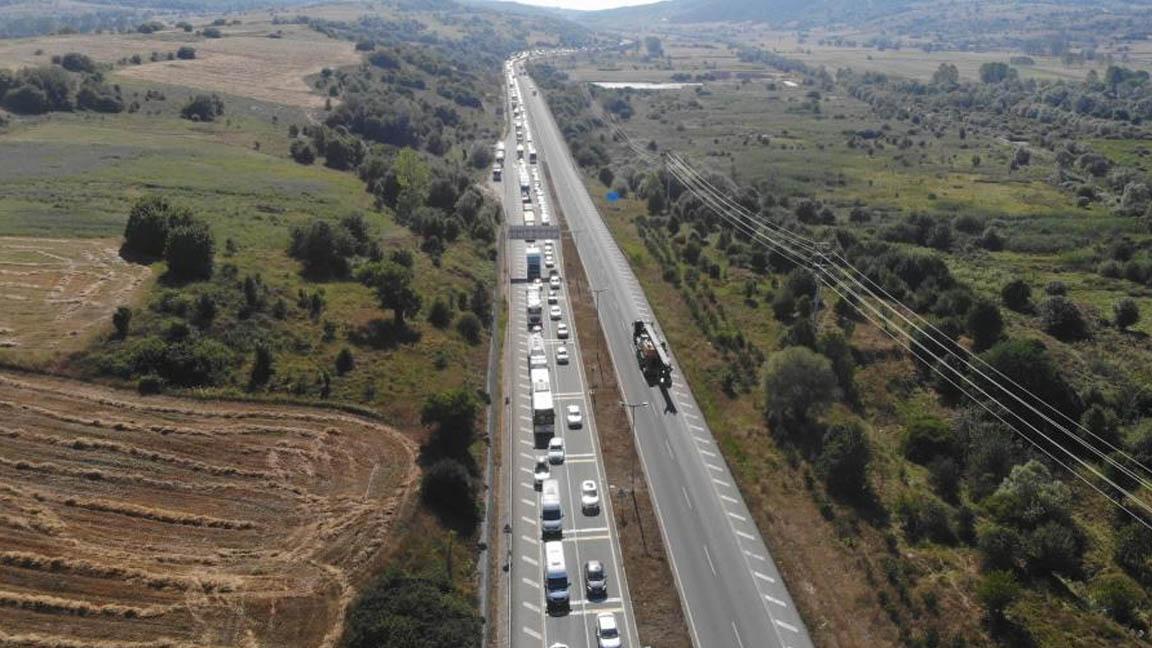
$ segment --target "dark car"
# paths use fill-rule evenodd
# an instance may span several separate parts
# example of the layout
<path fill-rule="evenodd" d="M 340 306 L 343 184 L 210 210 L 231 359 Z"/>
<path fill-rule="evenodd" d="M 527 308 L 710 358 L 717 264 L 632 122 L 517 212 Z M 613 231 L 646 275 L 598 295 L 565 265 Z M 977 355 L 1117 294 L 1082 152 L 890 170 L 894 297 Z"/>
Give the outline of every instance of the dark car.
<path fill-rule="evenodd" d="M 599 598 L 607 595 L 607 576 L 603 564 L 597 560 L 592 560 L 585 563 L 585 581 L 586 591 L 589 598 Z"/>

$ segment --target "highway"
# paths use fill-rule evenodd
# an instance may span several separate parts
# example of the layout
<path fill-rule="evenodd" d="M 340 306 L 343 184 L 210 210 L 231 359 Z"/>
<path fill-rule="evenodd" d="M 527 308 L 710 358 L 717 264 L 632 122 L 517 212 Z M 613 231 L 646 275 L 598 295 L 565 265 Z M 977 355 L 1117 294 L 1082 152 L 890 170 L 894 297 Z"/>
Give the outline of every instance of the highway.
<path fill-rule="evenodd" d="M 635 408 L 636 445 L 651 494 L 693 642 L 697 648 L 803 648 L 814 645 L 684 377 L 677 369 L 671 390 L 649 387 L 637 364 L 631 338 L 633 320 L 654 320 L 650 304 L 628 263 L 596 209 L 542 94 L 532 81 L 522 76 L 523 97 L 534 129 L 535 144 L 550 173 L 558 194 L 555 198 L 567 218 L 592 290 L 601 290 L 597 310 L 623 394 L 630 403 L 648 402 L 650 406 Z M 670 347 L 674 368 L 676 350 Z"/>
<path fill-rule="evenodd" d="M 567 611 L 550 614 L 545 603 L 544 582 L 545 557 L 540 525 L 540 491 L 535 487 L 533 472 L 537 457 L 547 453 L 534 445 L 528 353 L 529 335 L 526 305 L 526 241 L 507 240 L 509 331 L 504 370 L 505 391 L 507 395 L 505 465 L 508 471 L 509 574 L 508 629 L 511 647 L 538 648 L 560 644 L 573 648 L 596 648 L 595 617 L 600 612 L 614 612 L 626 647 L 639 646 L 615 525 L 613 511 L 594 418 L 586 392 L 582 350 L 563 280 L 558 292 L 561 320 L 551 320 L 547 300 L 543 306 L 543 331 L 556 414 L 556 435 L 564 439 L 567 457 L 562 465 L 551 466 L 551 478 L 559 481 L 564 518 L 562 539 L 570 584 L 571 605 Z M 511 129 L 505 143 L 508 153 L 503 181 L 493 185 L 502 196 L 509 225 L 524 225 L 520 187 L 516 172 L 516 138 Z M 589 559 L 603 562 L 608 579 L 608 596 L 599 600 L 587 600 L 582 569 Z M 597 484 L 602 504 L 598 513 L 584 513 L 580 507 L 581 481 L 592 480 Z M 584 418 L 583 426 L 571 430 L 565 421 L 565 409 L 573 403 L 579 406 Z M 562 273 L 563 261 L 560 240 L 554 240 L 555 268 Z M 571 357 L 567 364 L 558 363 L 555 350 L 563 344 Z M 557 339 L 557 324 L 565 322 L 571 332 L 568 340 Z M 547 193 L 547 183 L 541 175 L 540 188 Z M 550 269 L 541 268 L 546 277 Z"/>

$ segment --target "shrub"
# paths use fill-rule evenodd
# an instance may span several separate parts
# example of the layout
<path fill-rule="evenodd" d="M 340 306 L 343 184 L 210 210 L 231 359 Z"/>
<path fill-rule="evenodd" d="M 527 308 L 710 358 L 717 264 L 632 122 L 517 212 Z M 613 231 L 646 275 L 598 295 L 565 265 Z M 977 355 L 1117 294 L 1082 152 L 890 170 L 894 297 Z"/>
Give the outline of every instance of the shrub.
<path fill-rule="evenodd" d="M 1140 625 L 1139 612 L 1147 606 L 1147 597 L 1143 590 L 1130 578 L 1122 574 L 1105 574 L 1091 581 L 1089 597 L 1094 607 L 1120 623 L 1128 625 Z"/>
<path fill-rule="evenodd" d="M 1040 305 L 1040 314 L 1046 331 L 1059 339 L 1067 341 L 1073 341 L 1087 338 L 1089 334 L 1088 325 L 1083 315 L 1078 307 L 1064 296 L 1055 294 Z"/>
<path fill-rule="evenodd" d="M 1006 307 L 1012 310 L 1020 312 L 1026 311 L 1030 307 L 1031 295 L 1031 290 L 1027 283 L 1021 279 L 1016 279 L 1005 284 L 1001 291 L 1001 295 L 1002 301 Z"/>
<path fill-rule="evenodd" d="M 119 306 L 113 314 L 112 320 L 116 333 L 116 337 L 123 339 L 127 336 L 133 313 L 132 309 L 126 306 Z"/>
<path fill-rule="evenodd" d="M 977 597 L 990 617 L 995 620 L 1002 619 L 1006 609 L 1019 598 L 1020 588 L 1013 573 L 1005 571 L 995 571 L 987 574 L 977 588 Z"/>
<path fill-rule="evenodd" d="M 343 645 L 347 648 L 377 648 L 383 646 L 403 646 L 407 648 L 479 648 L 483 620 L 478 616 L 471 599 L 457 592 L 443 579 L 410 576 L 391 571 L 371 585 L 349 610 Z"/>
<path fill-rule="evenodd" d="M 315 152 L 310 144 L 301 140 L 294 140 L 290 146 L 290 154 L 294 161 L 304 165 L 310 165 L 314 163 L 316 157 Z"/>
<path fill-rule="evenodd" d="M 437 297 L 429 309 L 428 320 L 431 324 L 437 328 L 444 329 L 451 323 L 452 317 L 452 310 L 448 303 L 441 297 Z"/>
<path fill-rule="evenodd" d="M 1019 533 L 1014 529 L 996 524 L 988 524 L 980 529 L 977 542 L 980 550 L 984 568 L 990 570 L 1015 570 L 1023 541 Z"/>
<path fill-rule="evenodd" d="M 159 394 L 163 389 L 163 381 L 160 377 L 153 375 L 148 375 L 140 378 L 137 383 L 137 390 L 140 395 L 152 395 Z"/>
<path fill-rule="evenodd" d="M 935 417 L 923 416 L 914 419 L 908 424 L 903 443 L 903 454 L 911 461 L 924 465 L 937 456 L 951 456 L 955 451 L 955 439 L 949 424 Z"/>
<path fill-rule="evenodd" d="M 337 355 L 335 362 L 335 368 L 338 375 L 343 375 L 353 370 L 355 366 L 355 360 L 352 351 L 347 347 L 343 347 Z"/>
<path fill-rule="evenodd" d="M 961 469 L 956 460 L 950 457 L 938 456 L 929 462 L 927 466 L 929 473 L 929 481 L 937 494 L 946 501 L 954 503 L 958 501 L 961 475 Z"/>
<path fill-rule="evenodd" d="M 979 300 L 972 305 L 966 316 L 966 328 L 973 340 L 973 350 L 979 352 L 991 347 L 998 341 L 1003 332 L 1004 325 L 999 308 L 993 303 L 983 300 Z"/>
<path fill-rule="evenodd" d="M 845 497 L 859 498 L 868 488 L 868 470 L 871 459 L 871 449 L 867 438 L 862 428 L 856 424 L 830 426 L 824 436 L 821 451 L 816 463 L 816 469 L 822 476 L 830 492 Z"/>
<path fill-rule="evenodd" d="M 264 386 L 268 383 L 275 371 L 274 364 L 274 359 L 269 348 L 264 345 L 260 345 L 255 349 L 253 365 L 250 374 L 249 389 L 254 390 Z"/>
<path fill-rule="evenodd" d="M 214 26 L 210 26 L 203 29 L 201 33 L 205 38 L 209 38 L 214 39 L 223 37 L 223 34 L 221 30 Z"/>
<path fill-rule="evenodd" d="M 196 58 L 196 49 L 189 46 L 181 46 L 176 53 L 176 58 L 183 60 L 191 60 Z"/>
<path fill-rule="evenodd" d="M 949 507 L 935 498 L 917 495 L 902 497 L 896 505 L 896 514 L 900 521 L 905 534 L 911 543 L 926 540 L 938 543 L 950 543 L 954 541 L 955 534 L 951 526 Z"/>
<path fill-rule="evenodd" d="M 221 99 L 215 94 L 209 95 L 202 94 L 191 97 L 181 109 L 181 117 L 195 121 L 209 122 L 214 120 L 224 113 L 224 105 Z"/>
<path fill-rule="evenodd" d="M 1131 298 L 1124 298 L 1117 302 L 1113 308 L 1115 323 L 1120 330 L 1125 330 L 1140 321 L 1140 311 L 1137 302 Z"/>
<path fill-rule="evenodd" d="M 481 340 L 481 336 L 483 329 L 482 325 L 478 317 L 474 313 L 466 312 L 459 317 L 456 324 L 457 330 L 464 339 L 470 344 L 478 344 Z"/>
<path fill-rule="evenodd" d="M 772 355 L 767 364 L 764 381 L 766 415 L 802 421 L 837 399 L 840 394 L 835 374 L 828 359 L 804 347 L 788 347 Z"/>
<path fill-rule="evenodd" d="M 1113 556 L 1117 564 L 1131 576 L 1146 586 L 1152 585 L 1152 531 L 1139 523 L 1133 522 L 1125 525 L 1116 532 Z"/>

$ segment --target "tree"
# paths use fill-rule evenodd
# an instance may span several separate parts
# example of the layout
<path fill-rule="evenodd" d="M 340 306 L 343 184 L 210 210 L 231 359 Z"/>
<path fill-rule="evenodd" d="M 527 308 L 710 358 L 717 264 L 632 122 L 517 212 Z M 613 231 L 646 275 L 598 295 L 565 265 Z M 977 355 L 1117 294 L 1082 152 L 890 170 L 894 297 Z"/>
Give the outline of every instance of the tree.
<path fill-rule="evenodd" d="M 35 115 L 47 113 L 52 109 L 47 94 L 40 88 L 29 85 L 21 85 L 3 94 L 3 106 L 8 110 L 16 114 Z"/>
<path fill-rule="evenodd" d="M 1037 576 L 1045 575 L 1051 573 L 1075 574 L 1079 571 L 1084 550 L 1084 538 L 1078 529 L 1069 523 L 1049 522 L 1032 531 L 1025 540 L 1024 550 L 1026 566 L 1029 572 Z"/>
<path fill-rule="evenodd" d="M 608 187 L 611 187 L 615 178 L 615 175 L 611 167 L 606 166 L 601 168 L 598 174 L 598 178 L 602 184 Z"/>
<path fill-rule="evenodd" d="M 488 145 L 481 143 L 477 143 L 472 146 L 468 159 L 472 167 L 479 169 L 487 169 L 493 162 L 493 155 Z"/>
<path fill-rule="evenodd" d="M 184 224 L 191 221 L 191 212 L 185 209 L 175 207 L 165 197 L 154 195 L 141 198 L 136 201 L 130 211 L 125 228 L 124 241 L 121 251 L 122 255 L 150 259 L 163 257 L 169 232 L 173 225 Z"/>
<path fill-rule="evenodd" d="M 1020 547 L 1024 543 L 1018 531 L 1012 528 L 995 524 L 987 524 L 980 529 L 977 542 L 982 555 L 982 562 L 985 569 L 1015 571 L 1020 554 Z"/>
<path fill-rule="evenodd" d="M 197 121 L 208 122 L 213 121 L 217 117 L 224 114 L 224 105 L 221 99 L 215 94 L 209 95 L 200 94 L 189 98 L 181 110 L 181 116 L 186 119 Z"/>
<path fill-rule="evenodd" d="M 828 359 L 804 347 L 788 347 L 776 353 L 769 359 L 764 379 L 765 406 L 767 415 L 802 422 L 837 399 L 840 395 L 836 376 Z"/>
<path fill-rule="evenodd" d="M 422 305 L 422 299 L 413 286 L 413 270 L 391 261 L 382 261 L 371 265 L 362 276 L 362 281 L 376 290 L 378 300 L 382 308 L 393 310 L 395 324 L 399 327 L 405 327 L 407 317 L 417 315 Z"/>
<path fill-rule="evenodd" d="M 466 388 L 456 388 L 430 395 L 426 398 L 421 411 L 421 421 L 423 425 L 433 426 L 435 433 L 434 440 L 439 443 L 444 452 L 451 456 L 464 456 L 471 444 L 475 431 L 476 420 L 479 414 L 479 404 L 474 394 Z"/>
<path fill-rule="evenodd" d="M 822 475 L 829 490 L 838 495 L 848 497 L 858 497 L 868 489 L 868 470 L 871 458 L 871 449 L 866 435 L 858 424 L 832 425 L 824 435 L 822 447 L 816 465 L 817 472 Z"/>
<path fill-rule="evenodd" d="M 201 33 L 205 38 L 217 39 L 223 37 L 223 32 L 215 26 L 211 26 L 203 29 Z"/>
<path fill-rule="evenodd" d="M 1118 328 L 1123 331 L 1140 321 L 1140 311 L 1137 302 L 1131 298 L 1123 298 L 1115 304 L 1113 308 L 1115 323 Z"/>
<path fill-rule="evenodd" d="M 1031 290 L 1028 284 L 1022 279 L 1015 279 L 1004 285 L 1001 291 L 1001 297 L 1002 301 L 1007 308 L 1018 312 L 1022 312 L 1028 310 L 1030 306 L 1031 296 Z"/>
<path fill-rule="evenodd" d="M 174 226 L 169 232 L 165 248 L 165 257 L 170 275 L 180 280 L 206 279 L 211 277 L 214 264 L 214 240 L 207 224 L 201 221 L 195 220 Z"/>
<path fill-rule="evenodd" d="M 72 52 L 62 55 L 60 63 L 61 67 L 71 72 L 92 74 L 97 71 L 96 62 L 90 57 L 80 53 Z"/>
<path fill-rule="evenodd" d="M 486 286 L 482 282 L 477 282 L 473 285 L 473 289 L 469 301 L 469 309 L 482 322 L 490 320 L 492 313 L 492 303 L 491 294 Z"/>
<path fill-rule="evenodd" d="M 352 351 L 347 347 L 343 347 L 337 355 L 335 362 L 335 368 L 338 375 L 343 375 L 353 370 L 355 366 L 355 360 Z"/>
<path fill-rule="evenodd" d="M 983 64 L 980 69 L 980 75 L 981 81 L 987 84 L 993 84 L 1002 82 L 1006 80 L 1017 78 L 1017 71 L 1006 63 L 1000 62 L 988 62 Z"/>
<path fill-rule="evenodd" d="M 126 338 L 129 328 L 133 313 L 132 309 L 126 306 L 119 306 L 114 313 L 112 319 L 113 325 L 115 329 L 117 338 L 122 339 Z"/>
<path fill-rule="evenodd" d="M 1066 341 L 1072 341 L 1081 340 L 1089 337 L 1088 325 L 1079 308 L 1072 302 L 1062 295 L 1054 295 L 1040 305 L 1040 314 L 1046 331 L 1059 339 Z"/>
<path fill-rule="evenodd" d="M 252 390 L 265 386 L 269 381 L 274 373 L 274 358 L 269 348 L 265 345 L 261 345 L 256 348 L 254 355 L 254 361 L 250 374 L 249 389 Z"/>
<path fill-rule="evenodd" d="M 1018 599 L 1020 592 L 1020 587 L 1012 573 L 1007 571 L 993 571 L 986 575 L 977 588 L 977 596 L 991 619 L 995 621 L 1003 620 L 1006 609 Z"/>
<path fill-rule="evenodd" d="M 1012 524 L 1021 528 L 1032 529 L 1048 521 L 1068 521 L 1071 501 L 1071 491 L 1064 483 L 1053 478 L 1048 467 L 1034 459 L 1024 464 L 1015 467 L 987 503 L 988 509 L 996 519 L 1003 523 Z"/>
<path fill-rule="evenodd" d="M 431 181 L 431 170 L 426 162 L 416 150 L 409 148 L 404 148 L 397 153 L 392 169 L 395 175 L 397 190 L 396 207 L 401 216 L 406 218 L 414 212 L 416 207 L 424 204 L 427 199 Z"/>
<path fill-rule="evenodd" d="M 459 461 L 452 459 L 441 459 L 431 466 L 424 475 L 421 485 L 421 497 L 424 503 L 443 518 L 451 526 L 459 528 L 468 534 L 474 529 L 479 519 L 477 507 L 477 486 L 467 470 Z"/>
<path fill-rule="evenodd" d="M 648 36 L 644 38 L 644 45 L 648 56 L 654 58 L 663 57 L 664 53 L 661 39 L 654 36 Z"/>
<path fill-rule="evenodd" d="M 310 165 L 314 163 L 316 158 L 315 152 L 310 144 L 301 140 L 294 140 L 290 146 L 290 154 L 295 162 L 305 165 Z"/>
<path fill-rule="evenodd" d="M 191 60 L 196 58 L 196 49 L 189 46 L 181 46 L 176 53 L 176 58 L 183 60 Z"/>
<path fill-rule="evenodd" d="M 948 63 L 941 63 L 933 75 L 932 80 L 932 84 L 947 88 L 951 88 L 959 84 L 959 73 L 958 69 L 955 65 Z"/>
<path fill-rule="evenodd" d="M 999 340 L 1003 332 L 1004 325 L 999 308 L 994 304 L 986 300 L 977 300 L 969 310 L 966 317 L 966 327 L 973 340 L 973 350 L 979 352 L 991 347 Z"/>

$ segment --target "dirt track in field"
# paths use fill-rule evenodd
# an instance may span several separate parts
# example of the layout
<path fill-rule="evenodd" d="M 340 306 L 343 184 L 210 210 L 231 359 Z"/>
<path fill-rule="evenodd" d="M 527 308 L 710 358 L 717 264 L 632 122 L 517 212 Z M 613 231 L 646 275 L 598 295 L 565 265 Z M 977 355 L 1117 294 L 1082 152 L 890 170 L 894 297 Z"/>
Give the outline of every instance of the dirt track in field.
<path fill-rule="evenodd" d="M 0 348 L 30 353 L 67 351 L 82 346 L 88 335 L 101 327 L 110 327 L 111 315 L 118 306 L 132 304 L 139 289 L 151 275 L 148 267 L 128 263 L 118 256 L 119 241 L 108 239 L 55 239 L 0 237 L 0 304 Z"/>
<path fill-rule="evenodd" d="M 63 646 L 81 648 L 164 646 L 332 646 L 339 637 L 345 609 L 359 581 L 385 554 L 394 520 L 407 510 L 418 474 L 415 444 L 392 429 L 367 419 L 328 410 L 140 396 L 91 384 L 0 370 L 0 646 Z"/>

